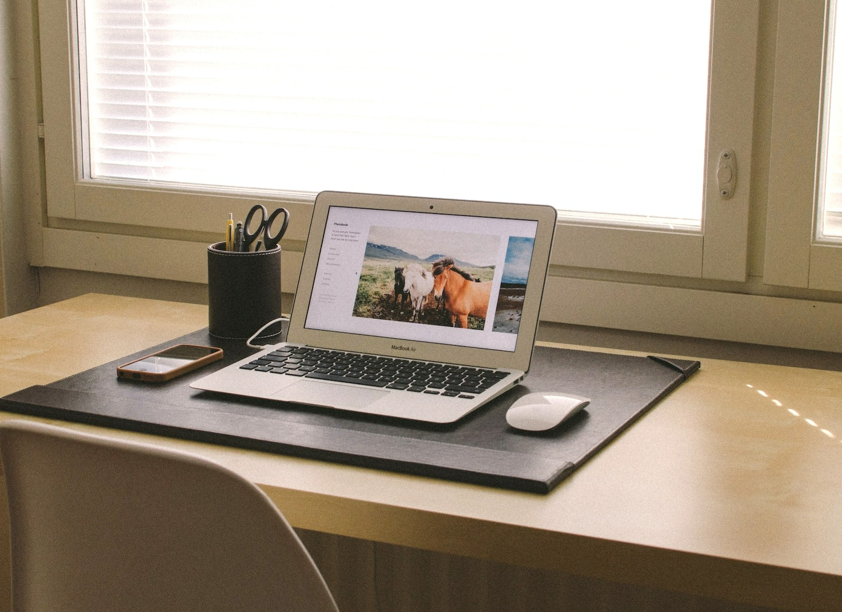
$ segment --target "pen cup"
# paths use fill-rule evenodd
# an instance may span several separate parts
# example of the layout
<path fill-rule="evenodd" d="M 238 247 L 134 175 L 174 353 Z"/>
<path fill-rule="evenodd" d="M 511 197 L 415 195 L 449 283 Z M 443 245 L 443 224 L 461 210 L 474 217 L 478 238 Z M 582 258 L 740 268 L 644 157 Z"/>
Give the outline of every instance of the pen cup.
<path fill-rule="evenodd" d="M 268 251 L 250 252 L 225 251 L 225 242 L 219 242 L 208 246 L 208 285 L 209 333 L 217 337 L 231 339 L 248 339 L 267 323 L 281 317 L 281 246 L 276 246 Z M 264 338 L 278 336 L 282 327 L 278 324 L 270 327 L 259 337 Z"/>

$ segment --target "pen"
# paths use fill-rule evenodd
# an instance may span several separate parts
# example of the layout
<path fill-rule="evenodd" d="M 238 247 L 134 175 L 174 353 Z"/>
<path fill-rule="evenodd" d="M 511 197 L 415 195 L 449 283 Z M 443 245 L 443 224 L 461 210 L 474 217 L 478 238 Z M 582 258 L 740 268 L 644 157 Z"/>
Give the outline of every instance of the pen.
<path fill-rule="evenodd" d="M 243 226 L 242 222 L 238 222 L 234 230 L 233 250 L 239 252 L 244 250 L 244 245 Z"/>
<path fill-rule="evenodd" d="M 229 212 L 229 218 L 226 224 L 226 251 L 234 251 L 234 231 L 233 214 Z"/>

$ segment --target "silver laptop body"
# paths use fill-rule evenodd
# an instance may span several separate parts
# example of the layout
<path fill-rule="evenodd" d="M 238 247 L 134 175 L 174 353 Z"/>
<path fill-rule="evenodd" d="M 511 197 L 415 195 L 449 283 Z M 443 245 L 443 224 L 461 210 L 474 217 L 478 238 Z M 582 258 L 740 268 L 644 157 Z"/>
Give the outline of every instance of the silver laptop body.
<path fill-rule="evenodd" d="M 321 192 L 316 199 L 285 344 L 274 345 L 190 384 L 196 389 L 438 423 L 454 422 L 518 383 L 529 371 L 556 221 L 554 207 L 335 192 Z"/>

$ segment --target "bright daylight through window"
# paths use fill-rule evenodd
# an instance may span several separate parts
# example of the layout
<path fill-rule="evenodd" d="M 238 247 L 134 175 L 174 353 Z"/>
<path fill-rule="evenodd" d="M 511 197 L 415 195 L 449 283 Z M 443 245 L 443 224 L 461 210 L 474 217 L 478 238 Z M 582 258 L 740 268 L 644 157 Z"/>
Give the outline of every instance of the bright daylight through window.
<path fill-rule="evenodd" d="M 78 0 L 82 65 L 84 178 L 309 192 L 330 189 L 551 204 L 575 217 L 699 230 L 702 220 L 711 0 L 667 0 L 583 2 L 555 6 L 533 0 L 517 3 L 435 0 L 411 7 L 384 1 L 141 0 Z"/>
<path fill-rule="evenodd" d="M 825 113 L 823 131 L 822 159 L 820 165 L 821 172 L 818 202 L 817 235 L 818 239 L 842 239 L 842 40 L 842 26 L 838 4 L 833 1 L 828 22 L 829 41 L 825 93 Z"/>

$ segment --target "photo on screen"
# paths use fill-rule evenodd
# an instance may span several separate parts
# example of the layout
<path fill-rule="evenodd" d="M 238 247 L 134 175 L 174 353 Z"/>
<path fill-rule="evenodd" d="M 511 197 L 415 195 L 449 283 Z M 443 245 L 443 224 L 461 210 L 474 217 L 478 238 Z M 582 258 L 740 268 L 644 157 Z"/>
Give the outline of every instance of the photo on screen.
<path fill-rule="evenodd" d="M 469 329 L 484 329 L 489 307 L 489 298 L 500 246 L 500 237 L 495 235 L 372 226 L 368 237 L 353 310 L 353 317 L 418 323 L 428 325 L 465 327 Z"/>
<path fill-rule="evenodd" d="M 517 334 L 520 324 L 534 244 L 534 238 L 520 237 L 510 237 L 508 245 L 492 330 L 496 332 Z"/>

